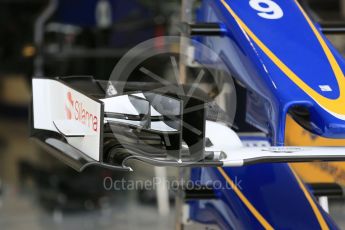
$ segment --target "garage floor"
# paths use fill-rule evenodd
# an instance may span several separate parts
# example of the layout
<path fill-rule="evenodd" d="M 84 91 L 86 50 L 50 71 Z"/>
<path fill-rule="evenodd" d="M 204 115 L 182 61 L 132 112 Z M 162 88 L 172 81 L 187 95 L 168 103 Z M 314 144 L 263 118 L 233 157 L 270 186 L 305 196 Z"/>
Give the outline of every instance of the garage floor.
<path fill-rule="evenodd" d="M 49 229 L 53 230 L 80 229 L 91 229 L 106 230 L 110 229 L 131 230 L 136 229 L 147 230 L 174 229 L 174 211 L 171 216 L 163 217 L 159 217 L 157 210 L 154 206 L 144 206 L 139 204 L 128 196 L 124 199 L 120 198 L 114 200 L 113 205 L 94 211 L 71 213 L 64 213 L 57 211 L 48 212 L 40 206 L 32 195 L 22 193 L 16 188 L 7 187 L 1 202 L 0 213 L 0 225 L 2 230 L 41 230 Z"/>

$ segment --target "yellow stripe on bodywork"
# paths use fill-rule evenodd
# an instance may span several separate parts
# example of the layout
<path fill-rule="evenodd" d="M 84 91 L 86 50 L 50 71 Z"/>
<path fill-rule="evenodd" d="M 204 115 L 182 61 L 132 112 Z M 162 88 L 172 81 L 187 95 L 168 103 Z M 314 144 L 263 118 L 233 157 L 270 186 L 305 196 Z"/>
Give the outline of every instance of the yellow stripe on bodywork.
<path fill-rule="evenodd" d="M 345 82 L 344 75 L 341 69 L 334 56 L 327 45 L 325 41 L 301 7 L 296 1 L 296 3 L 300 9 L 307 21 L 319 42 L 327 57 L 331 66 L 335 76 L 339 87 L 339 97 L 336 99 L 330 99 L 321 95 L 313 89 L 300 78 L 286 65 L 259 39 L 239 17 L 224 0 L 220 0 L 224 6 L 236 21 L 239 25 L 246 33 L 260 48 L 272 61 L 276 65 L 282 70 L 282 72 L 309 96 L 324 109 L 333 115 L 341 119 L 345 120 L 345 100 L 345 96 L 344 92 L 345 86 Z"/>
<path fill-rule="evenodd" d="M 266 220 L 256 209 L 250 202 L 237 187 L 235 184 L 222 168 L 218 167 L 218 169 L 221 174 L 234 191 L 239 198 L 249 210 L 258 221 L 265 229 L 272 230 L 274 229 Z"/>
<path fill-rule="evenodd" d="M 309 192 L 308 192 L 303 183 L 295 172 L 291 169 L 291 170 L 295 177 L 298 183 L 306 198 L 311 206 L 314 213 L 319 223 L 322 230 L 328 230 L 329 228 L 322 215 L 319 209 L 315 203 Z"/>
<path fill-rule="evenodd" d="M 345 186 L 345 162 L 308 162 L 306 163 L 299 163 L 289 164 L 305 183 L 337 183 L 342 186 Z M 289 116 L 287 116 L 286 121 L 285 145 L 290 146 L 345 146 L 345 139 L 332 139 L 319 136 L 311 133 L 303 128 L 295 121 Z"/>

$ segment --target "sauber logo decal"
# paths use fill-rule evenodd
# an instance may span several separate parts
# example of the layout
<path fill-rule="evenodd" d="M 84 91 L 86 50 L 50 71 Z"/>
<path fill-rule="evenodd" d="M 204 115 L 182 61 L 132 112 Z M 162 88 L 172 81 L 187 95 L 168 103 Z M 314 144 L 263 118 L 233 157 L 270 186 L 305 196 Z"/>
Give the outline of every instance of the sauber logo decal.
<path fill-rule="evenodd" d="M 88 108 L 85 108 L 82 102 L 77 99 L 75 101 L 71 92 L 67 92 L 67 102 L 65 106 L 66 116 L 68 120 L 76 120 L 80 122 L 91 129 L 96 132 L 98 131 L 98 117 L 88 110 Z"/>

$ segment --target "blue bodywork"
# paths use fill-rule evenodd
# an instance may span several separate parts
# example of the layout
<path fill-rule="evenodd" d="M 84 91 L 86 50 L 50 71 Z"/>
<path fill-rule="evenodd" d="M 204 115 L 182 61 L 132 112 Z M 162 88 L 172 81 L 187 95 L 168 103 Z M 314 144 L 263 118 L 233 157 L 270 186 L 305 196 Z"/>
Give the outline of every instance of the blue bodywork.
<path fill-rule="evenodd" d="M 229 1 L 221 0 L 215 1 L 204 1 L 197 20 L 204 22 L 218 22 L 227 28 L 227 35 L 223 37 L 205 37 L 200 40 L 218 53 L 226 62 L 234 77 L 238 79 L 245 85 L 249 92 L 247 115 L 248 122 L 271 135 L 273 145 L 284 145 L 285 124 L 286 116 L 292 106 L 302 106 L 308 109 L 310 113 L 310 121 L 313 133 L 330 138 L 345 138 L 345 81 L 343 72 L 345 68 L 345 63 L 342 57 L 338 52 L 321 33 L 317 25 L 310 25 L 298 4 L 293 0 L 279 1 L 279 5 L 285 14 L 280 19 L 266 19 L 259 16 L 257 11 L 249 6 L 249 0 L 236 0 Z M 315 27 L 320 38 L 318 38 L 312 28 Z M 254 36 L 261 42 L 261 46 L 252 37 Z M 327 46 L 326 50 L 321 44 L 320 40 Z M 263 46 L 271 52 L 269 56 L 267 50 L 262 49 Z M 240 19 L 246 28 L 238 23 Z M 248 34 L 245 30 L 250 30 L 253 35 Z M 237 20 L 231 13 L 237 14 Z M 278 61 L 272 59 L 272 55 L 276 57 Z M 288 70 L 282 69 L 283 64 Z M 331 53 L 326 54 L 328 48 Z M 276 65 L 279 60 L 281 65 Z M 234 12 L 229 12 L 229 8 Z"/>
<path fill-rule="evenodd" d="M 305 195 L 299 186 L 291 170 L 287 164 L 261 164 L 238 168 L 225 168 L 224 170 L 237 185 L 243 194 L 270 225 L 275 229 L 321 229 L 319 221 Z M 262 229 L 266 228 L 257 219 L 234 191 L 227 184 L 224 178 L 220 173 L 218 169 L 200 168 L 202 169 L 193 169 L 192 179 L 204 183 L 212 182 L 217 188 L 215 191 L 218 199 L 211 200 L 189 201 L 191 220 L 206 224 L 216 224 L 222 229 Z M 338 229 L 336 225 L 328 215 L 318 206 L 317 207 L 329 229 Z M 224 189 L 219 189 L 221 183 Z M 317 205 L 317 200 L 313 202 Z"/>
<path fill-rule="evenodd" d="M 196 38 L 218 53 L 225 61 L 234 78 L 242 82 L 248 90 L 248 96 L 246 118 L 248 122 L 268 134 L 272 145 L 284 145 L 286 116 L 294 106 L 301 106 L 309 110 L 310 127 L 311 131 L 319 135 L 332 138 L 345 138 L 345 103 L 344 96 L 345 90 L 344 77 L 345 63 L 342 57 L 321 32 L 319 26 L 312 22 L 295 0 L 280 1 L 276 0 L 259 1 L 262 8 L 268 7 L 267 2 L 275 2 L 281 9 L 284 15 L 277 19 L 268 19 L 259 16 L 260 12 L 249 5 L 250 0 L 204 0 L 198 13 L 197 20 L 201 22 L 219 23 L 227 29 L 226 37 L 201 37 Z M 330 218 L 317 204 L 306 189 L 304 192 L 296 177 L 287 164 L 262 164 L 238 168 L 224 168 L 226 175 L 233 180 L 241 181 L 241 192 L 262 217 L 273 227 L 277 229 L 338 229 Z M 216 223 L 223 229 L 260 229 L 264 227 L 245 202 L 231 189 L 222 189 L 216 188 L 216 193 L 219 199 L 215 200 L 197 201 L 190 202 L 191 208 L 191 219 L 202 223 Z M 192 169 L 192 179 L 206 183 L 210 181 L 219 181 L 224 188 L 228 184 L 218 168 Z"/>

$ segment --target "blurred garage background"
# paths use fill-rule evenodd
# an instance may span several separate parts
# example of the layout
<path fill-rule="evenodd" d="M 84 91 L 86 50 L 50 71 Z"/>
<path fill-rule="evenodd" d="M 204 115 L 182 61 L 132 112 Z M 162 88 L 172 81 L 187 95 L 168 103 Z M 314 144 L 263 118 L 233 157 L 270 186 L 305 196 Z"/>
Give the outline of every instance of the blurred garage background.
<path fill-rule="evenodd" d="M 165 35 L 178 35 L 180 0 L 128 0 L 124 1 L 112 0 L 0 0 L 0 229 L 143 229 L 173 229 L 175 220 L 174 209 L 174 194 L 170 194 L 170 211 L 158 211 L 155 191 L 105 191 L 103 184 L 104 178 L 109 177 L 121 179 L 153 179 L 154 168 L 142 165 L 132 173 L 114 172 L 102 169 L 92 168 L 80 174 L 73 171 L 33 144 L 29 139 L 28 118 L 28 105 L 30 101 L 30 78 L 35 76 L 91 75 L 101 79 L 108 79 L 115 64 L 128 49 L 143 41 L 153 37 Z M 323 22 L 333 21 L 345 22 L 345 1 L 337 0 L 303 0 L 303 6 L 311 12 L 316 20 Z M 345 229 L 345 201 L 341 198 L 331 200 L 331 214 L 340 225 Z M 329 35 L 331 40 L 337 48 L 345 53 L 345 35 Z M 168 169 L 168 175 L 176 176 L 174 169 Z"/>

